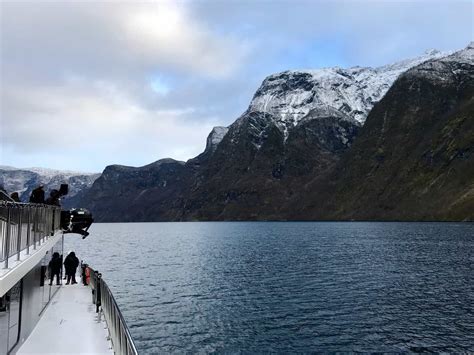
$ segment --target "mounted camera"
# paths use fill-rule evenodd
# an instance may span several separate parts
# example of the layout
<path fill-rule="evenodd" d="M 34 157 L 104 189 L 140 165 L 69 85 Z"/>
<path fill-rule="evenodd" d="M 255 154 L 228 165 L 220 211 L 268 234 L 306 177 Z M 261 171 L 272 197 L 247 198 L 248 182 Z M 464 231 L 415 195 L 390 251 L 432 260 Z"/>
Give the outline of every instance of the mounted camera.
<path fill-rule="evenodd" d="M 65 210 L 61 211 L 61 227 L 65 233 L 72 233 L 81 234 L 84 240 L 89 234 L 88 230 L 94 220 L 91 213 L 87 209 L 83 208 L 76 209 L 74 208 L 70 210 Z"/>

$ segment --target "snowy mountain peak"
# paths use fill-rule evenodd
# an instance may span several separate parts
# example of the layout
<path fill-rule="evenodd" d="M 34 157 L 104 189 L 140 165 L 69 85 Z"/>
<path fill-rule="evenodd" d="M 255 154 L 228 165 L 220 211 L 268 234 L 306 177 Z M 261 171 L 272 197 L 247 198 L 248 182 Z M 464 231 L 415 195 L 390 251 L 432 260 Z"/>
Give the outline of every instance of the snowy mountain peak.
<path fill-rule="evenodd" d="M 227 133 L 229 129 L 228 127 L 219 126 L 215 126 L 209 134 L 207 138 L 206 148 L 205 151 L 209 151 L 214 152 L 217 147 L 217 146 L 222 140 Z"/>
<path fill-rule="evenodd" d="M 474 65 L 474 48 L 472 43 L 465 48 L 437 60 L 433 60 L 427 61 L 402 74 L 406 77 L 414 77 L 412 76 L 422 77 L 434 83 L 441 85 L 447 85 L 457 80 L 456 76 L 460 75 L 472 78 L 472 74 L 467 67 Z"/>
<path fill-rule="evenodd" d="M 312 70 L 298 70 L 286 71 L 268 76 L 257 91 L 250 104 L 248 112 L 260 112 L 273 119 L 276 124 L 287 136 L 288 130 L 297 125 L 312 109 L 326 109 L 330 107 L 355 120 L 359 123 L 363 123 L 374 104 L 382 98 L 399 75 L 407 70 L 428 60 L 442 57 L 450 54 L 431 49 L 421 56 L 376 68 L 364 67 L 352 67 L 347 69 L 335 67 Z"/>
<path fill-rule="evenodd" d="M 78 171 L 63 170 L 59 170 L 47 168 L 36 167 L 32 167 L 30 168 L 18 169 L 21 170 L 32 171 L 46 178 L 48 177 L 53 178 L 53 177 L 58 175 L 69 176 L 79 176 L 84 175 L 82 176 L 96 175 L 97 173 L 82 172 Z"/>
<path fill-rule="evenodd" d="M 461 62 L 469 64 L 474 64 L 474 42 L 470 42 L 470 44 L 465 48 L 459 51 L 455 52 L 451 55 L 447 56 L 442 59 L 444 61 L 454 61 Z"/>
<path fill-rule="evenodd" d="M 424 55 L 430 56 L 434 56 L 440 54 L 442 54 L 442 52 L 436 49 L 429 49 L 424 52 Z"/>

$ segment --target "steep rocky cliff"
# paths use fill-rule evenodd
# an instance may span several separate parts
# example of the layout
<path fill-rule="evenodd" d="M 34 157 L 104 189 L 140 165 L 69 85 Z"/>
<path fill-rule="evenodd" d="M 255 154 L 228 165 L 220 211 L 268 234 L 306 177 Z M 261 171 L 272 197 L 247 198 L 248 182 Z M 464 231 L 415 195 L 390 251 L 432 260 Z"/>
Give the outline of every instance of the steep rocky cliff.
<path fill-rule="evenodd" d="M 244 114 L 228 127 L 215 128 L 209 135 L 205 152 L 185 163 L 165 159 L 140 168 L 112 166 L 106 168 L 102 176 L 79 199 L 81 204 L 92 209 L 98 219 L 104 221 L 319 219 L 393 219 L 470 218 L 463 212 L 472 205 L 472 186 L 467 182 L 473 180 L 472 161 L 472 46 L 450 56 L 432 50 L 421 57 L 378 68 L 333 68 L 305 71 L 290 71 L 273 75 L 265 79 Z"/>
<path fill-rule="evenodd" d="M 91 188 L 83 192 L 75 202 L 76 206 L 83 206 L 89 208 L 94 214 L 95 220 L 112 222 L 121 221 L 175 220 L 182 219 L 182 196 L 188 192 L 189 181 L 192 176 L 193 169 L 186 167 L 185 163 L 171 159 L 164 159 L 139 168 L 117 165 L 112 165 L 107 167 Z"/>
<path fill-rule="evenodd" d="M 399 78 L 383 99 L 373 109 L 352 148 L 344 158 L 333 175 L 338 181 L 332 211 L 327 217 L 342 219 L 432 220 L 474 220 L 474 45 L 445 58 L 429 61 L 408 71 Z"/>

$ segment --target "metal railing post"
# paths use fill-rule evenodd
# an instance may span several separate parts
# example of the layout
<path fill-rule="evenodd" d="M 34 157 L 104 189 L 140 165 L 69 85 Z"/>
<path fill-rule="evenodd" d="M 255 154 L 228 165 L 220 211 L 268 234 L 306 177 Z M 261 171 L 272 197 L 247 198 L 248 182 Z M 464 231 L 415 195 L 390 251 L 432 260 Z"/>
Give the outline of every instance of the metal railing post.
<path fill-rule="evenodd" d="M 46 211 L 45 210 L 44 205 L 43 205 L 40 211 L 40 215 L 41 231 L 40 238 L 39 238 L 41 242 L 40 241 L 40 245 L 44 243 L 45 229 L 46 229 L 45 220 L 45 215 Z"/>
<path fill-rule="evenodd" d="M 10 244 L 11 221 L 11 209 L 8 208 L 7 211 L 7 218 L 6 235 L 4 247 L 5 255 L 4 268 L 7 269 L 8 269 L 9 250 Z"/>
<path fill-rule="evenodd" d="M 38 210 L 36 206 L 34 206 L 33 209 L 33 249 L 36 250 L 37 248 L 37 244 L 36 246 L 37 240 L 38 221 Z"/>
<path fill-rule="evenodd" d="M 117 335 L 119 342 L 119 348 L 120 354 L 123 354 L 123 350 L 122 352 L 123 347 L 122 338 L 120 330 L 121 329 L 120 324 L 121 323 L 118 314 L 117 315 Z"/>
<path fill-rule="evenodd" d="M 97 274 L 96 285 L 96 313 L 98 313 L 101 305 L 101 296 L 102 298 L 101 291 L 101 274 L 99 273 Z"/>
<path fill-rule="evenodd" d="M 40 233 L 41 228 L 41 224 L 42 212 L 39 206 L 37 208 L 37 244 L 38 248 L 41 244 L 41 231 Z"/>
<path fill-rule="evenodd" d="M 47 220 L 49 221 L 48 226 L 49 234 L 48 232 L 49 237 L 53 236 L 54 224 L 54 208 L 52 207 L 51 206 L 48 210 L 48 218 Z"/>
<path fill-rule="evenodd" d="M 17 255 L 17 261 L 21 260 L 20 259 L 21 244 L 22 230 L 22 207 L 18 207 L 18 217 L 17 244 L 17 251 L 16 249 Z"/>
<path fill-rule="evenodd" d="M 45 240 L 45 231 L 46 227 L 45 220 L 46 216 L 45 215 L 46 211 L 43 204 L 43 206 L 41 209 L 41 217 L 40 221 L 41 223 L 41 233 L 40 237 L 41 241 L 41 244 L 43 244 Z"/>
<path fill-rule="evenodd" d="M 31 208 L 29 205 L 26 209 L 27 215 L 27 232 L 26 251 L 26 255 L 29 255 L 29 251 L 31 240 Z"/>
<path fill-rule="evenodd" d="M 46 239 L 50 239 L 49 238 L 51 234 L 51 226 L 50 219 L 51 211 L 51 207 L 48 206 L 46 209 L 46 219 L 45 217 L 46 228 L 45 233 Z"/>
<path fill-rule="evenodd" d="M 36 206 L 36 230 L 35 228 L 36 235 L 36 239 L 37 247 L 41 246 L 40 245 L 40 227 L 41 211 L 39 207 L 40 206 Z"/>

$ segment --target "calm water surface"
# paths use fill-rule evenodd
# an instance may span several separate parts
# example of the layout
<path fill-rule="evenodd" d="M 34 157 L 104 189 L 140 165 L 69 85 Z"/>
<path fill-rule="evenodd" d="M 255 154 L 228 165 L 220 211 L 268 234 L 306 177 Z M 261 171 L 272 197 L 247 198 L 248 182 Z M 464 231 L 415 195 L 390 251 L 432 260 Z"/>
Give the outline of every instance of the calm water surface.
<path fill-rule="evenodd" d="M 140 353 L 147 354 L 174 352 L 248 352 L 369 351 L 423 351 L 474 352 L 474 224 L 432 223 L 202 223 L 156 223 L 94 224 L 86 241 L 70 235 L 66 237 L 66 249 L 75 249 L 79 256 L 101 272 L 112 289 L 130 328 Z"/>

